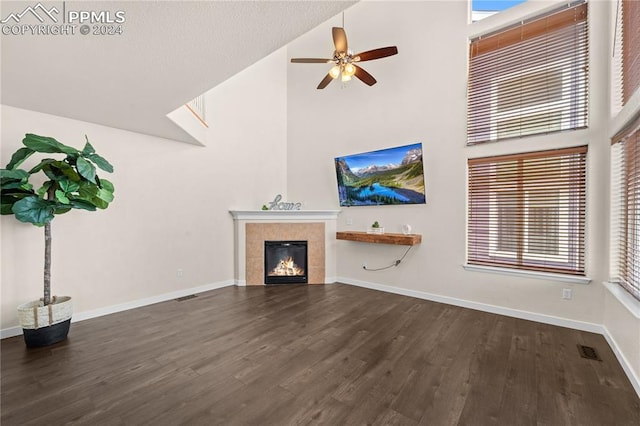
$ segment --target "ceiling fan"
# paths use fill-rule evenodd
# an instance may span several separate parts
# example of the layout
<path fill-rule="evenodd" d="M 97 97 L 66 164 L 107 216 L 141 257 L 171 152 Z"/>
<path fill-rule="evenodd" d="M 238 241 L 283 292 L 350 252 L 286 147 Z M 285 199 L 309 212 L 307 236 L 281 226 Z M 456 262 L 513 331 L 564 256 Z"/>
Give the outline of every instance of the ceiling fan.
<path fill-rule="evenodd" d="M 323 89 L 333 80 L 340 76 L 343 82 L 351 80 L 351 76 L 355 76 L 369 86 L 376 84 L 376 78 L 355 63 L 383 58 L 394 55 L 398 53 L 397 46 L 392 46 L 375 49 L 356 54 L 349 50 L 345 30 L 341 27 L 333 27 L 332 32 L 335 49 L 333 59 L 309 58 L 292 58 L 291 63 L 328 63 L 334 65 L 317 87 L 317 89 Z"/>

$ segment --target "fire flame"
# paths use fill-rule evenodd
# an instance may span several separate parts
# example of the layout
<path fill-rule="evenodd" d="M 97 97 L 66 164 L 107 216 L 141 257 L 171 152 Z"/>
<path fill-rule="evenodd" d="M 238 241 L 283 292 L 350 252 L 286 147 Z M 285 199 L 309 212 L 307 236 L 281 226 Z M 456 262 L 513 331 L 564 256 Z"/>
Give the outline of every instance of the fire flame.
<path fill-rule="evenodd" d="M 277 266 L 268 274 L 274 276 L 288 276 L 305 275 L 304 270 L 298 267 L 295 263 L 291 256 L 285 259 L 280 259 Z"/>

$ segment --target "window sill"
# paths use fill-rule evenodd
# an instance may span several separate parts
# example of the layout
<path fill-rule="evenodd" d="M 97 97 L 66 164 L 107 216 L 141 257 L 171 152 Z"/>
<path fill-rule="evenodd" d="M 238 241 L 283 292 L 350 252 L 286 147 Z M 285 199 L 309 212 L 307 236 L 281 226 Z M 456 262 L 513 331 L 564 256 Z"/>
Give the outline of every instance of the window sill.
<path fill-rule="evenodd" d="M 623 288 L 618 284 L 614 282 L 606 282 L 606 280 L 603 284 L 608 291 L 632 314 L 635 318 L 640 319 L 640 301 L 636 299 L 631 295 Z"/>
<path fill-rule="evenodd" d="M 542 279 L 546 280 L 585 285 L 591 282 L 590 278 L 586 277 L 558 274 L 541 272 L 512 269 L 495 267 L 464 264 L 463 268 L 468 271 L 482 272 L 515 276 L 526 278 Z"/>

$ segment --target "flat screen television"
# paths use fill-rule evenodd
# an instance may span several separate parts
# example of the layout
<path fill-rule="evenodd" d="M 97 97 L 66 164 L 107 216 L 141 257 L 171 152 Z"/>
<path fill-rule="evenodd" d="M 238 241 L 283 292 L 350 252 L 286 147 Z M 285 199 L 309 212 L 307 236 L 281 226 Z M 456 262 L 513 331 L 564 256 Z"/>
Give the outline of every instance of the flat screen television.
<path fill-rule="evenodd" d="M 394 205 L 413 204 L 426 204 L 423 160 L 421 143 L 412 144 L 334 158 L 335 162 L 340 206 Z"/>

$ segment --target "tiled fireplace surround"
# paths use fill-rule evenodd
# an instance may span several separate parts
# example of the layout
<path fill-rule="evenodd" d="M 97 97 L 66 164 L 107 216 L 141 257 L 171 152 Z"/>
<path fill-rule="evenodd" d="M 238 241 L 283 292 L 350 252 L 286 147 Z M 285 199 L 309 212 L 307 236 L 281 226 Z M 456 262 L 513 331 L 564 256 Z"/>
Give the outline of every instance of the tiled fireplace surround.
<path fill-rule="evenodd" d="M 264 285 L 264 241 L 271 240 L 308 240 L 308 284 L 322 284 L 335 282 L 336 270 L 336 226 L 338 211 L 327 210 L 269 211 L 245 211 L 231 210 L 234 221 L 235 255 L 234 275 L 236 285 Z"/>

